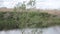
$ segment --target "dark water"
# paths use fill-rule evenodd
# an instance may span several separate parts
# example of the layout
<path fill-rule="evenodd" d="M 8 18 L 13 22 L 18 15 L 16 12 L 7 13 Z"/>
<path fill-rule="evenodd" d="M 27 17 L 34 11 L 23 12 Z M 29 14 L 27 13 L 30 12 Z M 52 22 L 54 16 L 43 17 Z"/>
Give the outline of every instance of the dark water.
<path fill-rule="evenodd" d="M 45 28 L 41 30 L 42 29 L 22 29 L 24 30 L 17 29 L 5 31 L 3 30 L 4 31 L 0 31 L 0 34 L 60 34 L 60 26 L 55 26 L 53 27 Z"/>

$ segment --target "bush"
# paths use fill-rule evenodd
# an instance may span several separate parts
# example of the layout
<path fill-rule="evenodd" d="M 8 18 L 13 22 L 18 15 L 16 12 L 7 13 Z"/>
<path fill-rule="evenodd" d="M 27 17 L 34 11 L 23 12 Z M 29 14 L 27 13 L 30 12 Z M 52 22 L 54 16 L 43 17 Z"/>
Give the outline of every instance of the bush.
<path fill-rule="evenodd" d="M 60 24 L 60 18 L 58 19 L 55 17 L 51 17 L 52 15 L 47 13 L 39 12 L 0 12 L 0 30 L 6 29 L 4 30 L 8 29 L 12 29 L 21 28 L 19 29 L 24 28 L 40 28 L 47 27 L 52 25 L 56 25 Z M 54 15 L 53 14 L 53 16 L 54 16 Z"/>

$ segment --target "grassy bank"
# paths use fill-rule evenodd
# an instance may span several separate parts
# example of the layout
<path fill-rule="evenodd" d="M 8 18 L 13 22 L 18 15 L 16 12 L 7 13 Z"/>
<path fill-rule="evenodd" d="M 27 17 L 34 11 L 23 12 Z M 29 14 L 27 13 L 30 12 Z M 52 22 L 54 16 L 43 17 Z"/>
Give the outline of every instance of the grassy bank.
<path fill-rule="evenodd" d="M 47 13 L 39 12 L 0 12 L 0 30 L 12 29 L 21 28 L 41 28 L 50 26 L 59 25 L 60 25 L 60 19 L 59 17 L 58 19 L 56 15 L 52 15 Z"/>

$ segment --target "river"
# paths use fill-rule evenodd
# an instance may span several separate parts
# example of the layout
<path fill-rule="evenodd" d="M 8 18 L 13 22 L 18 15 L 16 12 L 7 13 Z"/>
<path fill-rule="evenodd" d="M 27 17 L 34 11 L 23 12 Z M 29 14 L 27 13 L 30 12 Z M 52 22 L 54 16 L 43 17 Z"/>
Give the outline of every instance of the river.
<path fill-rule="evenodd" d="M 51 26 L 53 27 L 43 28 L 42 30 L 38 28 L 31 29 L 27 28 L 22 30 L 18 29 L 10 30 L 5 30 L 7 31 L 4 30 L 0 31 L 0 34 L 60 34 L 60 26 Z"/>

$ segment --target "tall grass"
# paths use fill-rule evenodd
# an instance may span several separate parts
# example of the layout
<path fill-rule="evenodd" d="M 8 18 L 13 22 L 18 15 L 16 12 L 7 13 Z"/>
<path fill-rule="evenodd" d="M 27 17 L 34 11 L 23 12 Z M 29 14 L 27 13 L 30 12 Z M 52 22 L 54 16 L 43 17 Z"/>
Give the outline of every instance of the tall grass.
<path fill-rule="evenodd" d="M 57 16 L 46 13 L 42 12 L 0 12 L 0 30 L 1 30 L 5 29 L 3 30 L 9 29 L 13 29 L 20 28 L 18 29 L 27 28 L 41 28 L 51 26 L 56 25 L 60 25 L 60 18 L 57 18 Z"/>

